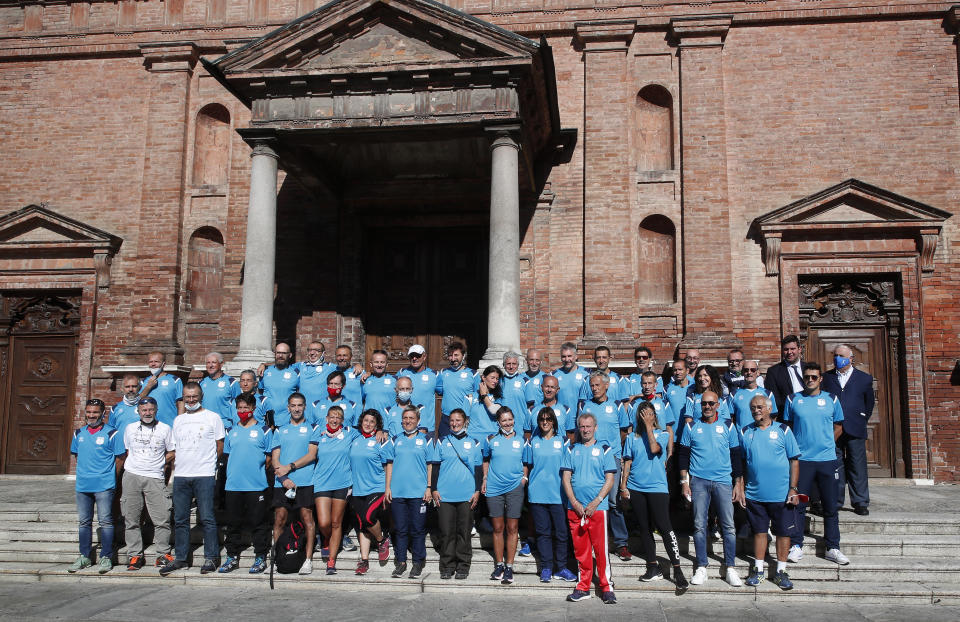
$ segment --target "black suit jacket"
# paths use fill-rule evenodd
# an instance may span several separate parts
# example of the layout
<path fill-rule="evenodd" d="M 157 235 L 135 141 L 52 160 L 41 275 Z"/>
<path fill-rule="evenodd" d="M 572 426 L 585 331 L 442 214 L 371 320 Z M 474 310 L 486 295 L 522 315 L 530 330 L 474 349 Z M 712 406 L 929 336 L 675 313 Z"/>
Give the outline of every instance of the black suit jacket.
<path fill-rule="evenodd" d="M 875 394 L 873 388 L 873 377 L 869 374 L 858 369 L 854 368 L 845 386 L 841 388 L 836 369 L 828 370 L 824 375 L 822 389 L 839 397 L 844 414 L 843 430 L 848 436 L 859 438 L 867 438 L 867 423 L 873 411 L 875 404 Z"/>
<path fill-rule="evenodd" d="M 784 409 L 785 400 L 795 392 L 790 377 L 791 372 L 786 364 L 782 361 L 769 367 L 764 378 L 764 387 L 773 393 L 777 405 L 778 413 L 782 414 Z M 800 362 L 802 368 L 803 362 Z"/>

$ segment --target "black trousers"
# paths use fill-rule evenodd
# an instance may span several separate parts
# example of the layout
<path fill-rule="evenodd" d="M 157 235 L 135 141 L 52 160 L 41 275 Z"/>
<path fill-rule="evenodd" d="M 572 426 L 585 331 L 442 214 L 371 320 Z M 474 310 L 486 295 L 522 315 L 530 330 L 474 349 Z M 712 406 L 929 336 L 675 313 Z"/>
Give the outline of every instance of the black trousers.
<path fill-rule="evenodd" d="M 242 530 L 246 527 L 252 531 L 253 547 L 256 556 L 267 556 L 270 547 L 271 529 L 269 520 L 272 500 L 272 495 L 268 495 L 269 490 L 259 491 L 225 491 L 225 511 L 226 517 L 225 546 L 228 556 L 238 557 L 243 547 L 241 539 Z"/>
<path fill-rule="evenodd" d="M 678 542 L 671 525 L 669 509 L 670 497 L 669 493 L 648 493 L 630 490 L 630 501 L 635 519 L 642 533 L 641 537 L 642 555 L 648 566 L 657 564 L 655 543 L 652 529 L 653 525 L 660 533 L 672 565 L 680 565 Z"/>
<path fill-rule="evenodd" d="M 472 556 L 472 547 L 471 536 L 473 517 L 469 501 L 459 502 L 447 502 L 441 501 L 438 513 L 438 519 L 441 536 L 440 561 L 440 569 L 441 573 L 445 571 L 453 572 L 460 571 L 469 572 Z"/>

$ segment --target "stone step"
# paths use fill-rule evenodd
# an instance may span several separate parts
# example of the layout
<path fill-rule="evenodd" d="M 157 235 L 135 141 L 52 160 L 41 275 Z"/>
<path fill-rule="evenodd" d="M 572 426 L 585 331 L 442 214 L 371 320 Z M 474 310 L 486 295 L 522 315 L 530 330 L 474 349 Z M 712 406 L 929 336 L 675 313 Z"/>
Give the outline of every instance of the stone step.
<path fill-rule="evenodd" d="M 887 512 L 864 517 L 858 516 L 850 512 L 841 512 L 839 520 L 841 534 L 866 533 L 901 535 L 936 536 L 954 536 L 956 541 L 960 543 L 960 513 L 948 512 L 937 514 L 923 513 Z M 822 535 L 824 527 L 823 517 L 807 514 L 807 533 L 818 535 Z"/>
<path fill-rule="evenodd" d="M 719 578 L 715 568 L 711 568 L 707 582 L 700 586 L 692 586 L 686 594 L 676 598 L 711 601 L 719 599 L 738 601 L 745 599 L 769 602 L 819 601 L 824 602 L 862 601 L 890 605 L 935 603 L 945 605 L 960 605 L 960 586 L 949 584 L 908 581 L 848 582 L 797 582 L 793 591 L 783 592 L 767 580 L 756 588 L 732 588 Z M 389 578 L 390 567 L 381 568 L 374 564 L 367 576 L 359 577 L 343 569 L 334 577 L 315 572 L 310 576 L 274 575 L 278 589 L 331 590 L 331 594 L 367 588 L 411 593 L 473 593 L 493 596 L 505 594 L 555 594 L 559 599 L 572 590 L 574 584 L 563 582 L 540 583 L 534 575 L 517 574 L 515 584 L 504 586 L 489 580 L 487 570 L 474 567 L 466 580 L 441 580 L 436 569 L 428 569 L 419 580 Z M 269 578 L 265 575 L 249 575 L 243 568 L 226 575 L 215 573 L 201 576 L 197 566 L 163 578 L 152 568 L 130 573 L 120 567 L 102 576 L 92 569 L 75 574 L 66 573 L 66 564 L 42 564 L 21 568 L 0 564 L 0 575 L 6 581 L 33 581 L 127 585 L 132 584 L 211 586 L 219 585 L 269 590 Z M 673 584 L 667 580 L 647 583 L 620 578 L 614 573 L 614 587 L 620 602 L 652 598 L 675 598 Z"/>

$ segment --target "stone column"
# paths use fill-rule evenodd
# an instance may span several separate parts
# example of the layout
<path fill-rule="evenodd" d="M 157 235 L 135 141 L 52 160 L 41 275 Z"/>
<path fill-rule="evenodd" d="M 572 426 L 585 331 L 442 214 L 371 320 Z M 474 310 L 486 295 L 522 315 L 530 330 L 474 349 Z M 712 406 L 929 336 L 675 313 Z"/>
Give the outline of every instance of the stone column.
<path fill-rule="evenodd" d="M 253 145 L 243 280 L 240 336 L 238 353 L 229 366 L 232 372 L 250 367 L 254 368 L 261 362 L 273 360 L 272 346 L 276 245 L 278 157 L 268 140 L 254 140 Z"/>
<path fill-rule="evenodd" d="M 488 285 L 488 347 L 481 360 L 481 367 L 491 364 L 502 365 L 502 355 L 509 350 L 520 351 L 519 310 L 519 144 L 513 132 L 500 129 L 493 135 L 491 177 L 489 266 Z"/>

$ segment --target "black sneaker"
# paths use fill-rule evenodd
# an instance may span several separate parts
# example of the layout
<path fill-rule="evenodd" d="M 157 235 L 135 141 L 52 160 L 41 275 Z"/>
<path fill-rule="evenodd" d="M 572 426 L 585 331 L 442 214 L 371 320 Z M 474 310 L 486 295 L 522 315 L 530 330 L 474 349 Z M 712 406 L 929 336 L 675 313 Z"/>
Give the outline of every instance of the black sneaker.
<path fill-rule="evenodd" d="M 447 570 L 443 570 L 442 572 L 441 570 L 440 578 L 443 580 L 450 580 L 454 575 L 453 571 Z"/>
<path fill-rule="evenodd" d="M 162 576 L 167 576 L 177 570 L 183 569 L 188 567 L 188 563 L 175 560 L 164 565 L 159 569 L 159 574 Z"/>
<path fill-rule="evenodd" d="M 497 581 L 502 581 L 505 569 L 505 566 L 502 564 L 497 563 L 495 566 L 493 571 L 490 576 L 490 580 Z"/>
<path fill-rule="evenodd" d="M 424 562 L 412 562 L 411 570 L 407 578 L 415 579 L 421 577 L 424 567 Z"/>
<path fill-rule="evenodd" d="M 674 567 L 673 574 L 674 582 L 676 587 L 675 591 L 675 595 L 679 596 L 685 593 L 689 589 L 689 584 L 679 566 Z"/>
<path fill-rule="evenodd" d="M 457 580 L 464 580 L 468 578 L 469 572 L 468 570 L 457 570 L 454 577 Z"/>
<path fill-rule="evenodd" d="M 639 581 L 648 582 L 663 579 L 663 575 L 658 565 L 648 565 L 645 574 L 639 577 Z"/>
<path fill-rule="evenodd" d="M 603 604 L 616 604 L 617 600 L 615 595 L 613 591 L 607 591 L 602 593 L 601 597 Z"/>
<path fill-rule="evenodd" d="M 406 571 L 407 570 L 407 566 L 406 562 L 397 562 L 393 571 L 391 575 L 392 578 L 401 578 Z"/>
<path fill-rule="evenodd" d="M 200 570 L 200 574 L 206 574 L 218 571 L 218 566 L 216 561 L 211 559 L 206 559 L 203 564 Z"/>

